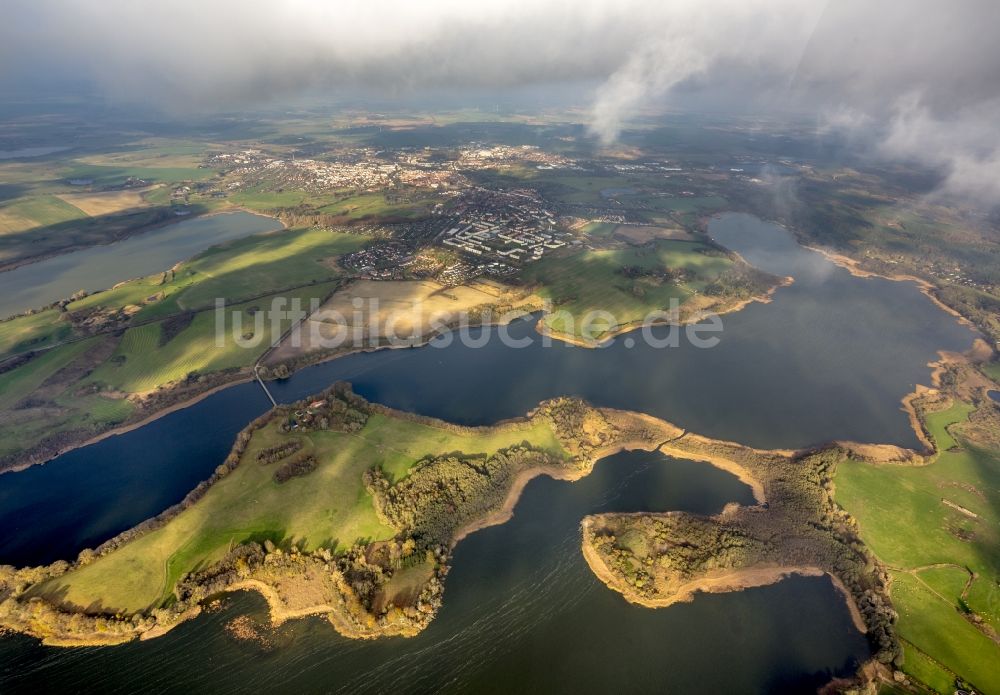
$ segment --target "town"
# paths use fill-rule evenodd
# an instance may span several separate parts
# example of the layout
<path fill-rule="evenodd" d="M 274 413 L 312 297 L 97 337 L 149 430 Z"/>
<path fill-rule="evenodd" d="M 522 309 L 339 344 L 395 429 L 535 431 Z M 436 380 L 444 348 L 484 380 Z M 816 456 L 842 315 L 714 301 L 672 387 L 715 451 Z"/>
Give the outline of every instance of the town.
<path fill-rule="evenodd" d="M 444 231 L 439 238 L 441 244 L 456 249 L 469 256 L 506 264 L 511 263 L 519 264 L 538 260 L 548 251 L 562 248 L 574 242 L 570 234 L 558 228 L 555 214 L 547 208 L 538 193 L 531 189 L 515 189 L 508 191 L 498 191 L 476 188 L 465 195 L 452 209 L 457 223 Z"/>

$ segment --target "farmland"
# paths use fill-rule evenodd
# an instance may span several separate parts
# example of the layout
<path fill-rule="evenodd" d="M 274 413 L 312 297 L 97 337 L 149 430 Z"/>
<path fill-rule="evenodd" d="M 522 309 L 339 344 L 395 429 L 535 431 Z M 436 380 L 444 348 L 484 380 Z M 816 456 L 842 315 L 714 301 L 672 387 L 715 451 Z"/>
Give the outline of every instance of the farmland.
<path fill-rule="evenodd" d="M 560 257 L 549 257 L 526 268 L 523 274 L 525 281 L 539 286 L 537 293 L 552 302 L 554 312 L 569 312 L 549 317 L 545 321 L 553 331 L 574 336 L 580 335 L 582 320 L 588 312 L 600 310 L 610 312 L 616 323 L 599 334 L 644 318 L 650 311 L 668 310 L 671 300 L 684 301 L 705 289 L 707 285 L 732 266 L 732 260 L 707 246 L 697 243 L 658 240 L 651 247 L 586 251 Z"/>
<path fill-rule="evenodd" d="M 66 436 L 85 437 L 121 423 L 139 411 L 135 398 L 155 392 L 159 400 L 170 396 L 164 389 L 172 386 L 192 395 L 249 368 L 293 320 L 287 316 L 272 322 L 269 310 L 272 299 L 279 297 L 285 310 L 297 303 L 305 310 L 332 294 L 341 275 L 333 259 L 362 246 L 367 237 L 308 228 L 248 237 L 212 248 L 166 273 L 130 281 L 70 303 L 62 310 L 50 309 L 0 322 L 0 349 L 22 360 L 0 376 L 0 383 L 6 386 L 0 402 L 0 423 L 4 431 L 0 457 L 11 459 L 30 451 L 46 452 L 46 442 Z M 227 306 L 222 324 L 226 338 L 223 347 L 217 347 L 215 298 L 225 298 Z M 263 320 L 257 328 L 253 315 L 262 309 Z M 102 336 L 88 338 L 96 329 Z M 158 400 L 143 407 L 157 407 Z"/>
<path fill-rule="evenodd" d="M 0 182 L 17 182 L 9 187 L 0 183 L 0 265 L 23 262 L 29 259 L 110 242 L 172 219 L 173 203 L 187 203 L 183 198 L 172 200 L 172 189 L 211 178 L 211 170 L 200 167 L 201 155 L 209 145 L 160 138 L 96 146 L 97 152 L 62 148 L 50 154 L 22 161 L 0 161 Z M 210 201 L 198 201 L 187 208 L 193 213 L 212 207 Z"/>
<path fill-rule="evenodd" d="M 862 538 L 889 567 L 892 575 L 891 597 L 900 615 L 898 627 L 907 654 L 921 653 L 912 661 L 921 672 L 936 672 L 933 682 L 950 682 L 958 673 L 985 691 L 1000 691 L 996 668 L 989 667 L 1000 658 L 998 646 L 969 619 L 976 615 L 994 630 L 1000 629 L 1000 566 L 995 549 L 1000 545 L 1000 456 L 997 451 L 962 437 L 961 427 L 974 408 L 957 401 L 950 408 L 927 415 L 927 426 L 940 452 L 932 463 L 922 466 L 879 466 L 850 460 L 840 465 L 835 480 L 837 501 L 858 520 Z"/>
<path fill-rule="evenodd" d="M 224 346 L 217 345 L 216 326 L 217 319 L 213 311 L 198 312 L 177 335 L 164 340 L 164 321 L 145 324 L 126 331 L 113 355 L 85 379 L 83 384 L 92 384 L 104 390 L 120 391 L 131 394 L 148 392 L 169 383 L 180 381 L 192 373 L 203 374 L 250 367 L 281 333 L 291 327 L 291 319 L 285 318 L 273 324 L 269 315 L 262 324 L 263 334 L 256 334 L 250 311 L 255 306 L 267 307 L 273 297 L 265 296 L 253 302 L 228 306 L 226 310 Z M 335 289 L 336 283 L 318 283 L 303 289 L 281 293 L 280 297 L 291 302 L 298 301 L 304 309 L 313 301 L 320 302 Z M 242 347 L 231 337 L 235 333 L 238 337 L 241 333 L 246 340 L 256 342 L 253 348 Z M 234 315 L 239 315 L 238 323 L 234 324 Z"/>

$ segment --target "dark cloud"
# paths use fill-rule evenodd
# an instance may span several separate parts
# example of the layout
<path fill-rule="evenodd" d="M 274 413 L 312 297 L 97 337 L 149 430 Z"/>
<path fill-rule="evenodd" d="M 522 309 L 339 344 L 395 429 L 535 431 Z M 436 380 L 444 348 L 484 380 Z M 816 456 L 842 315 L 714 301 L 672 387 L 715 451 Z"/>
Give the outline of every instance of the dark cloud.
<path fill-rule="evenodd" d="M 730 108 L 814 113 L 831 128 L 881 128 L 888 134 L 877 149 L 887 156 L 916 159 L 941 168 L 946 176 L 945 193 L 1000 200 L 1000 131 L 990 122 L 1000 98 L 1000 44 L 993 35 L 1000 24 L 1000 4 L 989 0 L 888 0 L 876 3 L 845 0 L 567 0 L 290 1 L 178 0 L 168 3 L 141 3 L 123 0 L 7 0 L 0 32 L 0 71 L 23 77 L 51 72 L 95 83 L 115 98 L 182 109 L 226 108 L 262 98 L 276 100 L 309 89 L 359 86 L 388 93 L 411 93 L 433 88 L 492 89 L 584 81 L 600 85 L 592 96 L 591 131 L 606 142 L 614 139 L 633 111 L 659 98 L 681 107 L 690 99 L 707 97 Z"/>

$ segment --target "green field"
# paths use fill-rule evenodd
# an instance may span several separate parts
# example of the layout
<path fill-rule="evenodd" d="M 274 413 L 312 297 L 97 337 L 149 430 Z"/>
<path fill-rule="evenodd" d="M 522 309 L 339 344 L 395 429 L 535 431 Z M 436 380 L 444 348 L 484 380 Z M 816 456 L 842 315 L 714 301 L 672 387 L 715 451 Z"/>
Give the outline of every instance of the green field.
<path fill-rule="evenodd" d="M 53 195 L 40 195 L 42 196 L 20 198 L 0 207 L 0 225 L 6 220 L 13 219 L 24 219 L 24 226 L 19 229 L 6 229 L 0 226 L 0 235 L 20 231 L 36 227 L 47 226 L 88 217 L 85 213 L 74 206 Z"/>
<path fill-rule="evenodd" d="M 192 372 L 203 374 L 234 368 L 251 367 L 259 357 L 292 324 L 286 317 L 276 324 L 272 323 L 269 310 L 272 298 L 268 296 L 249 303 L 230 305 L 226 308 L 224 343 L 221 347 L 216 343 L 216 318 L 214 310 L 199 312 L 189 325 L 165 343 L 161 345 L 162 321 L 127 329 L 113 356 L 92 372 L 83 382 L 97 384 L 104 388 L 133 393 L 147 392 L 165 384 L 183 379 Z M 336 283 L 320 283 L 275 296 L 287 299 L 289 304 L 297 300 L 307 310 L 311 301 L 321 302 L 335 289 Z M 236 333 L 237 337 L 260 339 L 253 347 L 243 347 L 234 340 L 234 316 L 237 312 L 240 318 Z M 257 334 L 253 318 L 248 310 L 252 307 L 259 307 L 263 318 L 261 334 Z"/>
<path fill-rule="evenodd" d="M 159 274 L 126 282 L 113 289 L 91 295 L 68 305 L 67 310 L 73 312 L 98 309 L 115 310 L 132 305 L 142 307 L 135 316 L 136 322 L 164 317 L 184 311 L 196 311 L 214 308 L 216 298 L 221 297 L 231 304 L 282 290 L 327 282 L 341 276 L 331 259 L 358 249 L 370 239 L 366 236 L 313 229 L 299 229 L 270 234 L 256 235 L 211 248 L 183 264 L 177 273 L 166 280 Z M 0 322 L 0 356 L 46 347 L 72 337 L 72 326 L 57 310 L 52 309 Z"/>
<path fill-rule="evenodd" d="M 255 235 L 213 247 L 183 263 L 177 272 L 166 280 L 159 274 L 124 283 L 115 289 L 91 295 L 68 306 L 69 311 L 98 308 L 115 308 L 130 305 L 145 305 L 136 316 L 137 320 L 160 317 L 186 310 L 199 310 L 214 307 L 216 298 L 222 297 L 231 303 L 284 289 L 328 281 L 342 274 L 331 263 L 335 257 L 357 250 L 370 240 L 367 236 L 310 228 Z M 148 298 L 161 294 L 161 298 L 147 303 Z"/>
<path fill-rule="evenodd" d="M 88 351 L 95 346 L 95 338 L 58 347 L 33 360 L 26 365 L 0 376 L 0 389 L 4 390 L 0 402 L 0 456 L 14 455 L 38 444 L 47 437 L 71 431 L 78 433 L 81 439 L 98 434 L 125 421 L 135 411 L 135 406 L 129 401 L 113 394 L 79 393 L 75 389 L 80 384 L 60 382 L 53 386 L 45 386 L 45 380 L 56 377 L 60 369 L 78 370 L 81 365 L 88 366 Z M 23 400 L 29 397 L 42 400 L 40 406 L 24 407 Z"/>
<path fill-rule="evenodd" d="M 619 225 L 616 223 L 612 223 L 595 221 L 585 224 L 580 230 L 589 237 L 600 239 L 610 238 Z"/>
<path fill-rule="evenodd" d="M 673 197 L 665 196 L 645 195 L 637 198 L 637 202 L 656 211 L 663 212 L 676 212 L 689 213 L 702 211 L 710 212 L 722 209 L 728 202 L 720 196 L 709 196 Z"/>
<path fill-rule="evenodd" d="M 232 545 L 245 541 L 268 539 L 286 547 L 290 542 L 311 550 L 320 547 L 342 549 L 359 540 L 388 539 L 396 532 L 380 522 L 361 477 L 365 470 L 381 465 L 389 476 L 399 479 L 423 456 L 457 451 L 489 454 L 526 440 L 557 455 L 565 454 L 545 420 L 499 429 L 454 429 L 374 414 L 357 434 L 326 431 L 287 434 L 279 432 L 277 419 L 255 433 L 242 458 L 242 464 L 212 487 L 201 500 L 161 527 L 86 566 L 40 585 L 32 592 L 57 596 L 60 601 L 81 606 L 99 605 L 104 610 L 136 611 L 164 602 L 182 574 L 220 559 Z M 256 462 L 257 451 L 293 437 L 304 442 L 303 451 L 315 454 L 320 466 L 308 475 L 279 484 L 273 481 L 274 464 L 266 466 Z"/>
<path fill-rule="evenodd" d="M 383 193 L 368 193 L 343 199 L 321 207 L 318 211 L 325 214 L 342 215 L 352 219 L 359 219 L 376 216 L 383 217 L 418 217 L 426 213 L 430 204 L 430 200 L 418 200 L 403 202 L 389 202 Z"/>
<path fill-rule="evenodd" d="M 10 407 L 29 395 L 49 377 L 78 357 L 91 346 L 93 340 L 83 340 L 46 351 L 33 359 L 22 367 L 0 374 L 0 409 Z"/>
<path fill-rule="evenodd" d="M 996 383 L 1000 386 L 1000 361 L 994 361 L 983 365 L 982 369 L 985 374 Z"/>
<path fill-rule="evenodd" d="M 298 229 L 244 238 L 212 248 L 180 266 L 175 274 L 150 276 L 122 284 L 115 289 L 91 295 L 68 305 L 68 312 L 80 315 L 96 310 L 114 312 L 130 306 L 132 327 L 124 331 L 109 358 L 96 364 L 87 347 L 93 340 L 59 343 L 73 338 L 72 323 L 56 309 L 0 322 L 0 355 L 59 345 L 0 376 L 0 456 L 9 456 L 37 445 L 47 436 L 71 430 L 91 434 L 124 421 L 135 409 L 125 395 L 150 392 L 162 386 L 224 371 L 249 368 L 290 324 L 288 317 L 275 324 L 270 314 L 273 299 L 285 302 L 275 308 L 286 309 L 297 304 L 307 312 L 314 300 L 318 304 L 335 290 L 339 272 L 334 259 L 361 247 L 369 237 L 316 229 Z M 12 408 L 64 367 L 75 371 L 74 381 L 47 386 L 42 410 Z M 226 298 L 224 346 L 216 346 L 215 300 Z M 246 347 L 237 343 L 233 336 L 256 343 Z M 255 327 L 255 311 L 264 319 L 259 330 Z M 240 318 L 239 331 L 232 330 L 236 311 Z"/>
<path fill-rule="evenodd" d="M 234 204 L 263 212 L 277 210 L 283 208 L 293 208 L 306 204 L 312 205 L 317 204 L 322 204 L 323 198 L 300 190 L 276 191 L 269 190 L 263 186 L 244 190 L 230 195 L 229 200 Z"/>
<path fill-rule="evenodd" d="M 968 443 L 952 427 L 964 421 L 973 408 L 960 402 L 950 408 L 927 416 L 926 425 L 941 453 L 927 466 L 873 465 L 849 460 L 839 466 L 835 480 L 837 501 L 858 520 L 862 538 L 892 571 L 891 597 L 900 615 L 898 626 L 899 635 L 910 643 L 907 653 L 922 652 L 927 657 L 915 660 L 914 677 L 934 662 L 966 678 L 985 693 L 1000 693 L 1000 647 L 967 620 L 963 605 L 995 629 L 1000 627 L 1000 453 Z"/>
<path fill-rule="evenodd" d="M 643 181 L 637 177 L 569 174 L 554 172 L 542 172 L 532 171 L 528 183 L 542 191 L 546 198 L 555 202 L 570 204 L 604 206 L 608 204 L 608 198 L 600 192 L 621 189 L 636 189 Z M 622 196 L 623 202 L 631 199 L 635 196 Z"/>
<path fill-rule="evenodd" d="M 213 170 L 193 166 L 183 167 L 174 167 L 99 165 L 80 163 L 74 163 L 59 172 L 64 179 L 87 179 L 92 181 L 95 187 L 121 186 L 131 177 L 144 180 L 151 183 L 173 183 L 204 180 L 214 175 Z"/>
<path fill-rule="evenodd" d="M 54 309 L 44 311 L 0 322 L 0 357 L 10 354 L 46 347 L 69 337 L 72 331 L 71 325 L 62 319 L 60 312 Z"/>
<path fill-rule="evenodd" d="M 682 241 L 660 240 L 649 247 L 585 251 L 566 256 L 549 256 L 526 267 L 522 274 L 526 282 L 539 285 L 538 294 L 552 301 L 554 311 L 567 311 L 573 318 L 572 323 L 565 314 L 545 319 L 553 330 L 573 335 L 581 335 L 583 317 L 590 311 L 599 310 L 610 312 L 620 326 L 641 320 L 651 311 L 669 309 L 670 299 L 675 298 L 682 303 L 731 266 L 732 262 L 724 256 L 705 254 L 710 248 L 701 244 Z M 667 281 L 655 274 L 666 269 L 688 271 L 688 278 L 680 282 Z M 639 268 L 650 274 L 631 278 L 622 272 L 625 267 Z"/>

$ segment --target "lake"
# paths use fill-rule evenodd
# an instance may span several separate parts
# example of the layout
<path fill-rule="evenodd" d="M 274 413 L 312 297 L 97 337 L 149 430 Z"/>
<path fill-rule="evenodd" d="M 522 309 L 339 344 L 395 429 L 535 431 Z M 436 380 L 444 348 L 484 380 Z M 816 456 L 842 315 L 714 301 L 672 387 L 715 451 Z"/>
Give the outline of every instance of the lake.
<path fill-rule="evenodd" d="M 736 594 L 698 598 L 694 603 L 654 612 L 630 606 L 580 567 L 578 523 L 584 514 L 601 509 L 686 509 L 709 512 L 745 494 L 732 478 L 704 466 L 677 461 L 635 474 L 642 488 L 627 493 L 630 470 L 609 460 L 578 484 L 536 479 L 528 488 L 511 523 L 475 534 L 459 545 L 440 617 L 417 639 L 357 643 L 338 638 L 318 619 L 287 626 L 274 638 L 283 646 L 265 654 L 227 638 L 220 625 L 244 609 L 263 610 L 255 597 L 236 597 L 227 611 L 197 619 L 158 641 L 104 650 L 53 650 L 19 637 L 0 641 L 0 660 L 11 688 L 37 689 L 59 673 L 98 674 L 111 691 L 137 683 L 189 683 L 207 690 L 267 689 L 287 684 L 332 691 L 379 682 L 412 693 L 437 682 L 505 692 L 528 680 L 542 688 L 596 690 L 611 673 L 635 688 L 747 692 L 809 688 L 860 658 L 862 642 L 828 579 L 802 578 Z M 269 387 L 277 398 L 288 403 L 344 379 L 370 400 L 463 423 L 480 424 L 522 414 L 544 398 L 571 393 L 603 405 L 650 412 L 698 433 L 762 447 L 799 447 L 836 439 L 918 445 L 899 400 L 918 383 L 927 383 L 937 350 L 967 350 L 975 336 L 922 294 L 914 283 L 854 277 L 817 253 L 801 248 L 784 229 L 746 215 L 724 215 L 710 223 L 711 236 L 765 270 L 796 278 L 767 304 L 757 303 L 724 318 L 718 346 L 700 350 L 682 339 L 676 348 L 655 348 L 629 334 L 596 351 L 556 343 L 544 348 L 528 321 L 510 326 L 511 336 L 536 339 L 521 350 L 492 339 L 478 349 L 453 339 L 448 346 L 361 353 L 305 369 Z M 259 385 L 236 385 L 132 432 L 109 438 L 19 473 L 0 475 L 0 562 L 22 565 L 69 558 L 177 502 L 224 458 L 238 429 L 269 406 Z M 665 479 L 694 465 L 700 473 Z M 725 654 L 726 669 L 718 669 L 717 654 Z M 653 332 L 661 338 L 675 329 L 662 327 Z"/>
<path fill-rule="evenodd" d="M 68 297 L 81 290 L 94 291 L 108 288 L 122 281 L 167 270 L 174 265 L 218 243 L 258 233 L 281 229 L 281 224 L 275 219 L 244 212 L 233 212 L 185 220 L 155 228 L 111 244 L 96 246 L 56 256 L 0 273 L 0 317 L 6 317 L 34 308 L 39 308 Z"/>
<path fill-rule="evenodd" d="M 800 248 L 785 230 L 744 215 L 728 215 L 712 222 L 712 235 L 765 269 L 796 276 L 795 284 L 778 290 L 770 304 L 755 304 L 725 317 L 720 344 L 704 350 L 682 340 L 678 348 L 654 348 L 639 339 L 630 349 L 627 335 L 598 350 L 555 343 L 544 348 L 530 321 L 518 321 L 509 328 L 512 338 L 536 338 L 528 348 L 508 348 L 497 338 L 476 349 L 455 340 L 449 345 L 356 354 L 301 370 L 288 379 L 268 384 L 274 396 L 284 403 L 302 399 L 338 380 L 350 380 L 359 394 L 379 403 L 466 424 L 487 424 L 523 414 L 546 397 L 579 394 L 596 404 L 649 412 L 700 434 L 766 448 L 803 447 L 835 439 L 919 446 L 900 401 L 918 383 L 929 383 L 929 363 L 940 349 L 968 349 L 974 335 L 920 293 L 914 283 L 854 277 L 816 253 Z M 82 548 L 94 546 L 177 502 L 224 459 L 238 430 L 270 406 L 258 385 L 244 382 L 140 428 L 67 453 L 42 466 L 0 476 L 0 526 L 11 531 L 0 536 L 0 562 L 21 565 L 73 558 Z M 654 331 L 661 336 L 674 329 L 662 327 Z"/>
<path fill-rule="evenodd" d="M 586 514 L 607 511 L 657 511 L 671 509 L 713 514 L 729 501 L 753 503 L 749 489 L 730 475 L 705 464 L 670 459 L 658 453 L 622 453 L 600 462 L 590 476 L 574 483 L 539 477 L 528 485 L 509 523 L 479 531 L 459 544 L 446 585 L 443 608 L 427 630 L 416 637 L 361 642 L 340 638 L 322 618 L 295 621 L 275 630 L 265 629 L 271 647 L 233 639 L 223 626 L 234 617 L 249 613 L 260 626 L 267 623 L 266 607 L 256 595 L 237 595 L 222 610 L 183 625 L 159 639 L 112 648 L 61 650 L 41 647 L 23 636 L 0 640 L 0 691 L 33 693 L 63 682 L 82 692 L 123 693 L 136 691 L 237 693 L 274 691 L 348 693 L 476 692 L 481 693 L 548 692 L 605 693 L 613 691 L 762 693 L 813 691 L 832 675 L 849 673 L 869 654 L 864 638 L 853 628 L 846 606 L 828 578 L 797 578 L 735 594 L 700 596 L 695 602 L 657 611 L 633 606 L 599 582 L 581 557 L 579 522 Z"/>
<path fill-rule="evenodd" d="M 70 146 L 36 146 L 9 150 L 0 150 L 0 160 L 31 158 L 52 154 L 70 149 Z"/>

